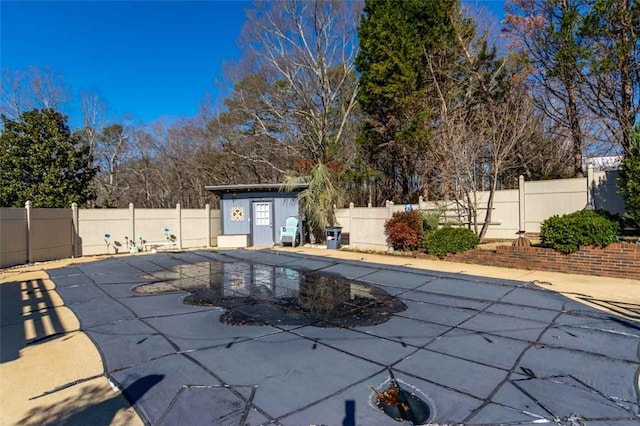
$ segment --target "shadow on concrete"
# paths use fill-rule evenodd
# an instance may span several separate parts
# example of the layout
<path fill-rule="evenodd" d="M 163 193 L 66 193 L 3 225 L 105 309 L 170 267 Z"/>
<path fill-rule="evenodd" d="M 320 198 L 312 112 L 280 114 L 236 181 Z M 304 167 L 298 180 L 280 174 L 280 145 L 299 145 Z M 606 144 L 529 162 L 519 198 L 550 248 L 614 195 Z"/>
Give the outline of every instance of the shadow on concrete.
<path fill-rule="evenodd" d="M 29 426 L 75 425 L 79 426 L 94 425 L 110 425 L 119 411 L 129 409 L 150 389 L 164 378 L 164 375 L 148 375 L 137 380 L 123 390 L 126 399 L 119 393 L 115 394 L 109 386 L 91 385 L 78 385 L 75 393 L 54 404 L 49 403 L 33 408 L 18 424 Z M 128 424 L 127 417 L 120 419 L 124 424 Z M 133 417 L 133 412 L 129 415 Z"/>
<path fill-rule="evenodd" d="M 0 285 L 0 363 L 8 362 L 18 358 L 21 350 L 27 346 L 55 336 L 65 332 L 60 320 L 55 310 L 50 291 L 46 289 L 42 279 L 10 282 Z M 27 335 L 27 330 L 33 331 Z"/>

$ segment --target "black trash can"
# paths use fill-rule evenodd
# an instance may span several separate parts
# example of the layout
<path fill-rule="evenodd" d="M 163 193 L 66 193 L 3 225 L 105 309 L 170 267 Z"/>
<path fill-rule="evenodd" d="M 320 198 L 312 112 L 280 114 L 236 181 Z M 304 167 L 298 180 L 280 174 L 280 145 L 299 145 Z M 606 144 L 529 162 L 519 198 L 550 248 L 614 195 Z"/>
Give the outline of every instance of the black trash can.
<path fill-rule="evenodd" d="M 335 226 L 333 227 L 326 227 L 325 230 L 326 241 L 327 245 L 327 249 L 340 249 L 340 243 L 341 233 L 342 227 Z"/>

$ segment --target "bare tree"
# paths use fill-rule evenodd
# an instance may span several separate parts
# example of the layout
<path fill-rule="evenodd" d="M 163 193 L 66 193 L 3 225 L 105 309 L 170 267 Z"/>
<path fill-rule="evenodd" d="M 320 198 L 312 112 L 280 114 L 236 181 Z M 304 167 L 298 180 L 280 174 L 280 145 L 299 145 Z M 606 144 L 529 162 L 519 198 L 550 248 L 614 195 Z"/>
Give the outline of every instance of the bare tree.
<path fill-rule="evenodd" d="M 122 178 L 122 171 L 126 166 L 127 161 L 133 156 L 130 137 L 131 138 L 132 126 L 125 122 L 125 124 L 116 123 L 108 125 L 102 129 L 97 138 L 96 155 L 96 160 L 100 168 L 100 170 L 97 180 L 99 190 L 98 194 L 97 203 L 109 207 L 119 207 L 121 200 L 123 203 L 123 195 L 127 192 L 128 188 Z"/>
<path fill-rule="evenodd" d="M 357 50 L 356 29 L 360 11 L 359 2 L 281 0 L 283 1 L 257 2 L 255 8 L 249 10 L 242 35 L 245 46 L 246 59 L 251 63 L 251 72 L 260 88 L 261 94 L 258 99 L 248 99 L 242 95 L 246 92 L 238 92 L 235 106 L 254 120 L 253 129 L 255 136 L 263 136 L 282 149 L 292 149 L 302 158 L 309 158 L 314 164 L 335 161 L 336 153 L 347 145 L 345 138 L 347 127 L 354 125 L 350 119 L 355 107 L 357 87 L 353 62 Z"/>
<path fill-rule="evenodd" d="M 527 58 L 530 65 L 529 78 L 532 83 L 533 94 L 537 107 L 547 115 L 555 124 L 554 129 L 565 129 L 571 140 L 574 172 L 576 177 L 582 177 L 582 153 L 586 146 L 584 123 L 587 111 L 581 95 L 583 91 L 581 84 L 585 67 L 585 37 L 581 34 L 582 20 L 581 10 L 584 6 L 585 0 L 563 0 L 559 1 L 539 0 L 510 0 L 507 5 L 506 30 L 514 40 L 513 47 Z"/>
<path fill-rule="evenodd" d="M 492 221 L 492 216 L 495 193 L 498 188 L 501 176 L 511 168 L 517 167 L 514 154 L 518 146 L 535 135 L 537 122 L 532 102 L 522 85 L 512 84 L 507 87 L 507 91 L 497 99 L 489 99 L 480 115 L 480 125 L 483 130 L 483 137 L 486 143 L 485 147 L 487 158 L 488 173 L 490 180 L 489 196 L 486 205 L 486 212 L 479 236 L 483 239 Z"/>
<path fill-rule="evenodd" d="M 464 210 L 462 214 L 455 212 L 456 220 L 464 220 L 474 227 L 474 231 L 478 234 L 478 211 L 480 207 L 478 196 L 480 185 L 478 167 L 482 162 L 483 150 L 479 145 L 480 141 L 467 120 L 467 115 L 462 108 L 451 108 L 451 99 L 445 98 L 445 92 L 441 92 L 439 99 L 441 103 L 439 114 L 440 125 L 436 135 L 438 168 L 443 195 L 449 208 L 449 194 L 453 195 L 456 205 Z M 450 212 L 445 215 L 449 216 Z"/>
<path fill-rule="evenodd" d="M 485 236 L 491 223 L 495 193 L 510 169 L 518 167 L 519 163 L 515 154 L 518 147 L 532 138 L 537 129 L 537 121 L 531 101 L 522 87 L 516 85 L 510 87 L 497 98 L 489 98 L 480 104 L 470 107 L 468 103 L 454 106 L 442 96 L 441 125 L 438 131 L 440 161 L 443 175 L 450 179 L 455 200 L 465 211 L 464 217 L 482 239 Z M 479 192 L 485 189 L 485 185 L 489 196 L 484 200 L 479 197 Z M 485 217 L 480 218 L 482 209 Z"/>
<path fill-rule="evenodd" d="M 466 221 L 482 239 L 485 235 L 491 222 L 495 192 L 503 177 L 509 169 L 517 165 L 515 153 L 518 146 L 530 139 L 537 129 L 531 101 L 519 77 L 519 69 L 514 57 L 498 57 L 495 47 L 490 47 L 485 34 L 478 36 L 467 30 L 463 23 L 454 20 L 455 37 L 462 55 L 453 68 L 439 68 L 438 58 L 442 55 L 425 52 L 426 61 L 439 104 L 436 139 L 438 156 L 445 192 L 452 192 L 457 202 L 465 211 Z M 480 200 L 479 193 L 484 187 L 487 180 L 488 196 L 486 200 Z M 485 210 L 484 218 L 480 221 L 479 214 L 480 210 Z"/>
<path fill-rule="evenodd" d="M 49 67 L 42 69 L 32 66 L 25 70 L 16 70 L 3 68 L 0 89 L 0 113 L 11 119 L 16 119 L 21 113 L 33 109 L 50 109 L 58 110 L 61 104 L 69 101 L 70 87 L 65 84 L 63 76 L 56 73 Z"/>
<path fill-rule="evenodd" d="M 287 178 L 297 182 L 303 180 L 310 183 L 311 193 L 306 193 L 301 205 L 309 217 L 320 217 L 313 225 L 313 230 L 318 237 L 324 236 L 323 226 L 334 221 L 332 208 L 319 215 L 312 211 L 322 204 L 321 199 L 337 200 L 330 192 L 338 189 L 339 177 L 355 155 L 355 122 L 353 118 L 356 108 L 357 80 L 353 62 L 357 51 L 356 32 L 361 6 L 360 2 L 330 0 L 326 1 L 277 0 L 257 3 L 247 13 L 247 19 L 243 28 L 244 61 L 233 68 L 241 74 L 234 76 L 235 86 L 232 95 L 226 102 L 228 110 L 221 118 L 236 131 L 227 133 L 223 146 L 234 153 L 236 157 L 257 168 L 269 167 L 276 173 L 271 176 L 279 181 Z M 312 179 L 331 179 L 323 184 L 313 184 Z"/>
<path fill-rule="evenodd" d="M 178 203 L 187 208 L 204 206 L 209 198 L 209 194 L 204 189 L 205 185 L 216 182 L 216 173 L 227 168 L 219 166 L 226 161 L 216 158 L 217 150 L 209 150 L 209 136 L 206 130 L 206 123 L 199 117 L 192 119 L 184 119 L 172 124 L 162 120 L 154 122 L 148 129 L 138 129 L 131 133 L 132 156 L 126 162 L 126 172 L 121 179 L 127 183 L 128 198 L 132 199 L 139 205 L 149 207 L 171 207 Z"/>
<path fill-rule="evenodd" d="M 96 149 L 98 142 L 98 137 L 108 122 L 108 107 L 105 101 L 96 93 L 85 91 L 80 91 L 80 106 L 82 114 L 82 122 L 83 126 L 81 130 L 83 138 L 90 148 L 92 153 L 96 154 Z"/>
<path fill-rule="evenodd" d="M 505 179 L 515 182 L 521 174 L 528 180 L 543 180 L 569 178 L 574 176 L 573 160 L 571 155 L 572 145 L 568 137 L 566 143 L 560 143 L 546 131 L 554 126 L 550 123 L 544 123 L 548 118 L 535 110 L 531 125 L 532 129 L 530 137 L 520 141 L 514 153 L 516 163 L 514 168 L 506 172 Z M 550 134 L 559 134 L 556 130 Z"/>

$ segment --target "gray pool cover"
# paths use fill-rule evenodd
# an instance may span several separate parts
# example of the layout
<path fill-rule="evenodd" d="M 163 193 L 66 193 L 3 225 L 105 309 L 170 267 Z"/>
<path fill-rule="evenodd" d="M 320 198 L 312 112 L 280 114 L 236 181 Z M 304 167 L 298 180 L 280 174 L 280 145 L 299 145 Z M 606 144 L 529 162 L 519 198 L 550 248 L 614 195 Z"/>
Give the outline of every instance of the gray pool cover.
<path fill-rule="evenodd" d="M 239 250 L 221 252 L 205 251 L 112 258 L 48 271 L 66 305 L 78 316 L 83 330 L 92 338 L 101 353 L 108 378 L 123 390 L 145 422 L 155 425 L 265 424 L 304 425 L 398 425 L 375 406 L 372 386 L 385 389 L 392 374 L 401 386 L 427 401 L 432 408 L 431 424 L 499 424 L 640 425 L 640 406 L 638 389 L 640 329 L 639 325 L 593 309 L 527 283 L 459 275 L 269 251 Z M 320 271 L 372 284 L 401 299 L 409 309 L 391 315 L 390 320 L 379 325 L 342 328 L 319 328 L 311 324 L 293 325 L 229 326 L 219 321 L 223 308 L 187 306 L 181 302 L 188 292 L 142 295 L 133 293 L 132 288 L 142 283 L 171 279 L 170 271 L 209 261 L 248 262 L 307 271 Z"/>

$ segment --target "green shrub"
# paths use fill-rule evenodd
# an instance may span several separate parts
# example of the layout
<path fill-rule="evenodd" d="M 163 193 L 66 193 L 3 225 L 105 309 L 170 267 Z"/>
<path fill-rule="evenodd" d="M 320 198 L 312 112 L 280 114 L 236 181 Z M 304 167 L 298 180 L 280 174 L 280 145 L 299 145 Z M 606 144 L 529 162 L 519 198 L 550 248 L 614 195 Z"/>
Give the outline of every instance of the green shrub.
<path fill-rule="evenodd" d="M 619 173 L 618 182 L 618 191 L 623 197 L 625 201 L 626 218 L 630 221 L 633 226 L 640 228 L 640 124 L 634 130 L 634 135 L 631 152 L 624 157 L 622 163 Z"/>
<path fill-rule="evenodd" d="M 620 233 L 620 224 L 616 221 L 612 219 L 605 213 L 594 211 L 584 210 L 560 216 L 553 216 L 547 219 L 542 223 L 540 236 L 541 236 L 541 246 L 552 248 L 564 253 L 569 253 L 577 251 L 582 246 L 594 245 L 603 247 L 611 243 L 618 241 L 618 237 Z"/>
<path fill-rule="evenodd" d="M 397 212 L 393 214 L 392 218 L 385 222 L 385 235 L 387 235 L 387 242 L 396 250 L 413 251 L 418 249 L 423 238 L 422 219 L 421 213 L 417 211 L 411 211 L 409 212 Z"/>
<path fill-rule="evenodd" d="M 457 228 L 447 227 L 434 230 L 425 237 L 424 244 L 424 248 L 427 253 L 443 258 L 450 253 L 455 253 L 475 248 L 479 244 L 480 238 L 472 231 L 465 228 Z"/>
<path fill-rule="evenodd" d="M 438 228 L 442 217 L 445 210 L 440 209 L 432 212 L 422 212 L 422 222 L 423 230 L 426 234 Z"/>

